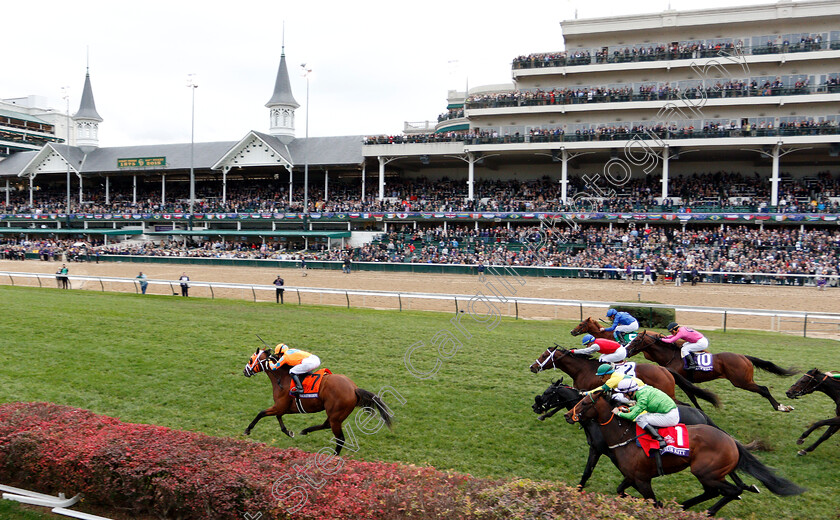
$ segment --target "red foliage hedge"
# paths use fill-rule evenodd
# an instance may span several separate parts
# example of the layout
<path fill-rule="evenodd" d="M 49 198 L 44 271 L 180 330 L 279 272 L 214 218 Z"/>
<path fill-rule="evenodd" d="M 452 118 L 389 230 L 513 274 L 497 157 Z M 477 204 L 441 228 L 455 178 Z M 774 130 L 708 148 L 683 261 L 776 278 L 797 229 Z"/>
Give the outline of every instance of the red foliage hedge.
<path fill-rule="evenodd" d="M 462 519 L 595 518 L 698 519 L 706 516 L 664 509 L 654 510 L 640 500 L 623 500 L 581 493 L 557 483 L 522 481 L 492 481 L 410 465 L 365 462 L 308 453 L 298 449 L 280 449 L 253 442 L 215 437 L 154 426 L 128 423 L 80 409 L 46 403 L 13 403 L 0 405 L 0 482 L 49 493 L 84 494 L 86 502 L 122 509 L 133 514 L 185 519 L 389 519 L 409 517 L 421 519 Z"/>

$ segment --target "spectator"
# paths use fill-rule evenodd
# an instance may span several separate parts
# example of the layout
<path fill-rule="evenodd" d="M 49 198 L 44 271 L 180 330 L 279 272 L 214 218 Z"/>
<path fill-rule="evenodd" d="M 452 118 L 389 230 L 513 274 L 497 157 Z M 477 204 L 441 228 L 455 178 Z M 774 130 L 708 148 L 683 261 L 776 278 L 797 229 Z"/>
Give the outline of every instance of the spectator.
<path fill-rule="evenodd" d="M 137 277 L 136 277 L 139 281 L 140 286 L 142 294 L 145 295 L 147 290 L 148 285 L 147 276 L 142 272 L 141 271 Z"/>
<path fill-rule="evenodd" d="M 343 265 L 343 272 L 346 274 L 350 274 L 351 270 L 351 260 L 349 256 L 346 256 Z"/>
<path fill-rule="evenodd" d="M 284 302 L 284 282 L 283 278 L 279 275 L 278 275 L 273 283 L 276 287 L 276 303 L 283 304 Z"/>
<path fill-rule="evenodd" d="M 307 275 L 307 267 L 306 260 L 304 256 L 301 256 L 299 265 L 302 272 L 302 276 L 306 277 Z"/>
<path fill-rule="evenodd" d="M 653 271 L 649 263 L 646 263 L 645 266 L 643 280 L 642 285 L 644 285 L 649 282 L 651 286 L 655 284 L 652 278 Z"/>
<path fill-rule="evenodd" d="M 189 282 L 190 278 L 189 278 L 184 271 L 179 279 L 180 283 L 182 297 L 188 297 L 189 286 Z"/>

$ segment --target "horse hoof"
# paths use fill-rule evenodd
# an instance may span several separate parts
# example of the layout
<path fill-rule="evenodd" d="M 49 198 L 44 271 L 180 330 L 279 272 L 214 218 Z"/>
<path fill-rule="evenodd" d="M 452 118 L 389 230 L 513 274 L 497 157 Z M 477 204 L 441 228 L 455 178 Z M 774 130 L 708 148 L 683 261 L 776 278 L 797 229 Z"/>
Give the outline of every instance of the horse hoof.
<path fill-rule="evenodd" d="M 293 431 L 289 431 L 287 434 L 290 438 L 294 438 L 295 434 Z"/>
<path fill-rule="evenodd" d="M 247 429 L 245 430 L 244 431 L 244 435 L 248 436 L 250 435 L 250 431 L 251 430 Z"/>
<path fill-rule="evenodd" d="M 792 406 L 788 406 L 780 404 L 778 408 L 777 407 L 778 411 L 785 412 L 789 412 L 794 410 L 794 408 Z"/>
<path fill-rule="evenodd" d="M 805 444 L 804 443 L 804 439 L 802 438 L 800 438 L 796 440 L 796 444 L 799 445 Z"/>
<path fill-rule="evenodd" d="M 797 453 L 798 456 L 803 456 L 807 455 L 807 451 L 803 450 L 799 450 Z"/>

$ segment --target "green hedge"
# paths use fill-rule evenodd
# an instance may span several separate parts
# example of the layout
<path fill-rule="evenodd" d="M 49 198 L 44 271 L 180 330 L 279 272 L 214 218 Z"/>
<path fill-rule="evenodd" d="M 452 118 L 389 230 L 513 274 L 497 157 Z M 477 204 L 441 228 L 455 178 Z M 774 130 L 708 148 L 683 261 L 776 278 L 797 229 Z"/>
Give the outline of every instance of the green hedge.
<path fill-rule="evenodd" d="M 669 323 L 676 321 L 674 308 L 659 308 L 649 307 L 627 306 L 615 306 L 614 308 L 620 312 L 628 312 L 638 320 L 641 328 L 654 328 L 665 329 Z"/>

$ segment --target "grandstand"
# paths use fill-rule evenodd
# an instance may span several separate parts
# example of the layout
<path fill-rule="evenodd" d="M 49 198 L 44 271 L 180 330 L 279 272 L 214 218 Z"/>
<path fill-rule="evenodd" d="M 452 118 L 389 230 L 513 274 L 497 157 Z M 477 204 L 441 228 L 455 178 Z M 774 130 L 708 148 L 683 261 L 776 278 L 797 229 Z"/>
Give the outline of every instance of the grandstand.
<path fill-rule="evenodd" d="M 838 247 L 835 239 L 840 197 L 840 5 L 831 0 L 783 1 L 761 5 L 563 21 L 557 49 L 511 58 L 512 83 L 449 92 L 446 109 L 435 123 L 407 124 L 403 135 L 296 138 L 294 101 L 283 51 L 268 109 L 269 132 L 249 130 L 239 141 L 99 148 L 99 118 L 88 74 L 80 106 L 73 119 L 71 146 L 44 141 L 39 149 L 14 153 L 0 163 L 0 234 L 11 245 L 81 239 L 115 254 L 125 250 L 188 256 L 312 254 L 330 260 L 350 255 L 359 261 L 540 265 L 622 269 L 651 262 L 671 270 L 690 268 L 686 249 L 696 249 L 696 263 L 706 270 L 754 272 L 769 268 L 781 273 L 836 274 Z M 572 230 L 539 259 L 522 257 L 521 236 L 551 227 Z M 719 234 L 742 244 L 740 250 L 729 244 L 683 245 L 685 234 Z M 303 169 L 309 167 L 309 207 L 304 208 Z M 197 200 L 189 201 L 189 177 L 194 167 Z M 793 243 L 771 252 L 779 237 Z M 66 198 L 68 169 L 73 196 Z M 133 242 L 126 248 L 118 243 L 129 236 Z M 818 250 L 819 262 L 805 258 Z M 650 248 L 660 235 L 668 240 Z"/>

